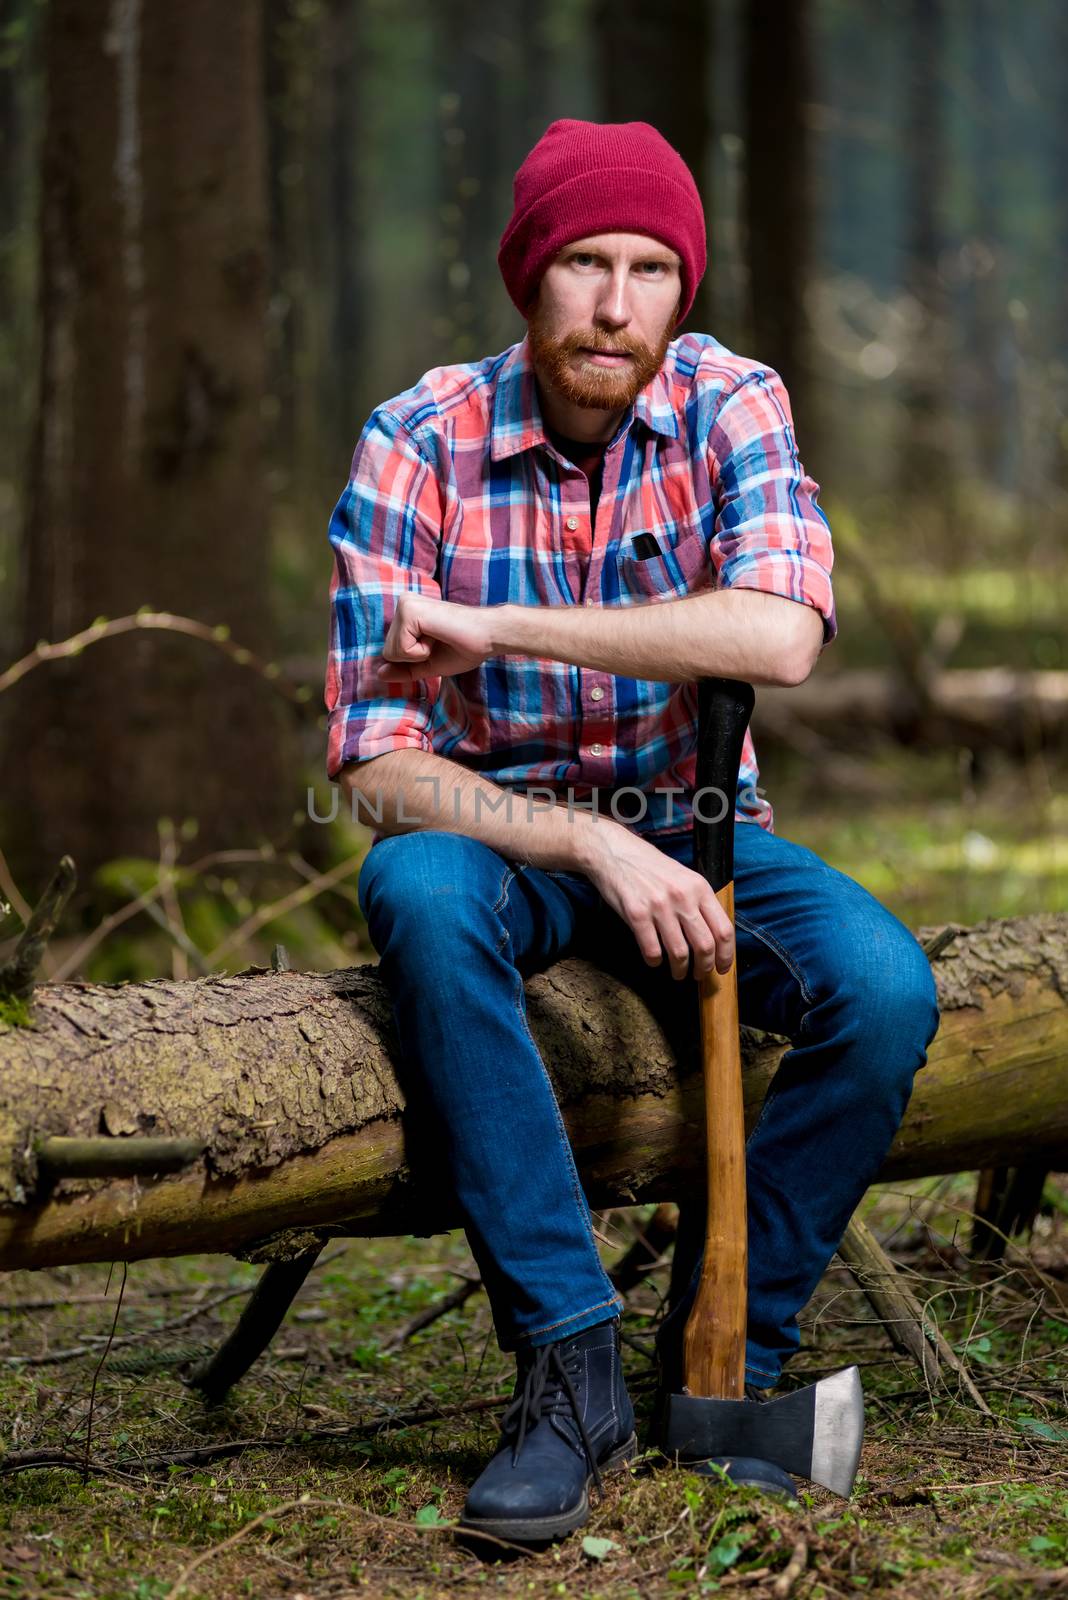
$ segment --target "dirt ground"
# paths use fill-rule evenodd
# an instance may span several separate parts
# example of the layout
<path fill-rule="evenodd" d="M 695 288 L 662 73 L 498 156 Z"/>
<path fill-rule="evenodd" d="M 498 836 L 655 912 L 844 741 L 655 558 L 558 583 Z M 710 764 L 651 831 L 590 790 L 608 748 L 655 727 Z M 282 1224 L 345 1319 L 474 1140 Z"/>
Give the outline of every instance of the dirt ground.
<path fill-rule="evenodd" d="M 239 1596 L 335 1599 L 348 1595 L 658 1596 L 740 1590 L 751 1596 L 979 1597 L 1068 1592 L 1068 1181 L 1051 1178 L 1034 1240 L 993 1265 L 970 1260 L 966 1248 L 974 1175 L 871 1191 L 868 1219 L 972 1375 L 990 1415 L 982 1414 L 950 1371 L 927 1377 L 895 1348 L 846 1270 L 835 1261 L 803 1319 L 801 1351 L 787 1373 L 791 1387 L 856 1361 L 866 1390 L 867 1433 L 858 1481 L 848 1504 L 804 1483 L 797 1503 L 778 1503 L 674 1469 L 653 1449 L 611 1480 L 583 1530 L 540 1554 L 457 1544 L 452 1531 L 468 1486 L 496 1444 L 497 1420 L 511 1389 L 511 1358 L 499 1352 L 482 1290 L 412 1334 L 407 1328 L 476 1271 L 462 1235 L 338 1243 L 324 1252 L 269 1350 L 223 1404 L 209 1409 L 183 1379 L 196 1359 L 219 1342 L 238 1315 L 258 1269 L 221 1257 L 12 1274 L 0 1281 L 0 1439 L 0 1596 L 134 1600 Z M 624 1325 L 627 1379 L 643 1426 L 653 1397 L 652 1332 L 668 1288 L 665 1260 L 629 1296 Z M 605 1262 L 611 1268 L 649 1217 L 648 1207 L 598 1215 Z"/>

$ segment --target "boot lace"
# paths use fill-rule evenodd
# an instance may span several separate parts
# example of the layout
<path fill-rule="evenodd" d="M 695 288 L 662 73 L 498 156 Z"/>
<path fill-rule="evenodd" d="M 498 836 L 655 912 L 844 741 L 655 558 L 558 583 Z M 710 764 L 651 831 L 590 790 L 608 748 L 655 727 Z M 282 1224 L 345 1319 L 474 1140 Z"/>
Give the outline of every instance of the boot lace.
<path fill-rule="evenodd" d="M 512 1463 L 517 1464 L 527 1435 L 542 1418 L 574 1417 L 599 1495 L 603 1496 L 604 1486 L 592 1445 L 581 1415 L 581 1408 L 572 1380 L 578 1373 L 581 1353 L 573 1349 L 561 1355 L 560 1344 L 537 1347 L 520 1389 L 502 1417 L 502 1432 L 506 1438 L 514 1433 Z"/>

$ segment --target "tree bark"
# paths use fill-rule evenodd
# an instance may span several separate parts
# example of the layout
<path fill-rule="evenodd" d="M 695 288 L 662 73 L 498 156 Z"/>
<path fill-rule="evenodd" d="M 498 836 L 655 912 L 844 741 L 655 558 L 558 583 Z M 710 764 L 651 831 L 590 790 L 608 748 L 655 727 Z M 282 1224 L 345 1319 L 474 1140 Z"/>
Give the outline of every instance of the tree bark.
<path fill-rule="evenodd" d="M 100 616 L 122 615 L 146 604 L 240 630 L 243 644 L 263 657 L 272 655 L 262 411 L 266 385 L 267 218 L 259 7 L 250 0 L 151 5 L 139 0 L 53 0 L 46 18 L 47 107 L 41 197 L 41 378 L 27 522 L 21 555 L 20 654 L 41 639 L 62 640 Z M 4 845 L 15 879 L 38 882 L 64 850 L 74 856 L 83 885 L 99 863 L 121 856 L 157 857 L 159 817 L 198 818 L 202 848 L 275 837 L 291 823 L 294 793 L 282 778 L 280 710 L 266 685 L 253 702 L 243 669 L 181 638 L 146 637 L 105 642 L 84 657 L 40 669 L 10 695 Z"/>
<path fill-rule="evenodd" d="M 262 971 L 191 981 L 38 987 L 34 1028 L 0 1026 L 0 1269 L 222 1250 L 242 1252 L 281 1230 L 299 1230 L 289 1254 L 307 1249 L 314 1230 L 373 1234 L 443 1231 L 459 1223 L 432 1129 L 404 1106 L 388 997 L 374 966 L 318 974 Z M 960 932 L 935 962 L 942 1012 L 941 1027 L 882 1176 L 892 1178 L 967 1169 L 1041 1155 L 1055 1168 L 1068 1151 L 1068 1099 L 1062 1066 L 1068 1045 L 1068 916 L 1047 915 L 984 923 Z M 702 1108 L 696 1006 L 679 1004 L 684 991 L 662 972 L 605 972 L 583 960 L 569 958 L 526 984 L 531 1027 L 554 1081 L 591 1206 L 669 1199 L 700 1185 Z M 205 1157 L 184 1172 L 155 1180 L 50 1179 L 35 1160 L 34 1144 L 57 1134 L 89 1137 L 110 1129 L 205 1141 Z M 753 1121 L 784 1047 L 783 1041 L 744 1031 L 746 1116 Z"/>

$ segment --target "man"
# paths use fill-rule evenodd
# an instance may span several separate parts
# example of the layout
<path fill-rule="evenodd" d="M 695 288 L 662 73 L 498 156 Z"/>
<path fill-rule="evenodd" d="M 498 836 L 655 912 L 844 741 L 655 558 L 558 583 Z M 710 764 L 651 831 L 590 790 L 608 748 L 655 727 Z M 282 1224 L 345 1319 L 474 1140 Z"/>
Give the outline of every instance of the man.
<path fill-rule="evenodd" d="M 912 934 L 859 885 L 775 833 L 746 736 L 735 816 L 736 931 L 691 860 L 697 679 L 711 674 L 777 685 L 801 683 L 835 632 L 830 534 L 796 450 L 787 396 L 776 373 L 701 334 L 671 335 L 690 307 L 706 261 L 702 201 L 682 159 L 651 126 L 555 121 L 521 166 L 498 261 L 528 335 L 499 357 L 434 370 L 373 413 L 356 448 L 350 482 L 334 513 L 328 769 L 378 828 L 360 876 L 359 897 L 393 1002 L 409 1096 L 439 1124 L 469 1243 L 483 1273 L 501 1349 L 517 1353 L 517 1385 L 497 1450 L 468 1495 L 463 1523 L 514 1541 L 559 1538 L 588 1517 L 587 1488 L 634 1453 L 634 1416 L 620 1370 L 619 1299 L 606 1276 L 551 1084 L 525 1021 L 523 978 L 563 956 L 593 926 L 621 929 L 652 966 L 666 959 L 688 1005 L 696 1002 L 691 979 L 737 961 L 741 1020 L 792 1038 L 748 1146 L 750 1272 L 747 1382 L 767 1391 L 798 1344 L 797 1319 L 889 1147 L 938 1019 L 930 968 Z M 663 1388 L 679 1387 L 685 1302 L 661 1334 Z"/>

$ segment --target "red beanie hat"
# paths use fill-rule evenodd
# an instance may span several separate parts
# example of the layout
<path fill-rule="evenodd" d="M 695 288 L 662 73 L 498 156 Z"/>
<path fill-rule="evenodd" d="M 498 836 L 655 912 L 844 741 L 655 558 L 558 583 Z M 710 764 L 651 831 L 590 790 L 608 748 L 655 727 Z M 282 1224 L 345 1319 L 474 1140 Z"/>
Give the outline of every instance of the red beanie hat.
<path fill-rule="evenodd" d="M 508 292 L 522 315 L 526 316 L 541 276 L 558 251 L 573 240 L 605 232 L 633 232 L 652 236 L 674 249 L 681 258 L 682 295 L 678 322 L 688 314 L 706 265 L 705 220 L 699 190 L 685 161 L 657 130 L 645 122 L 603 124 L 563 118 L 552 123 L 518 169 L 514 182 L 514 213 L 501 239 L 498 261 Z"/>

